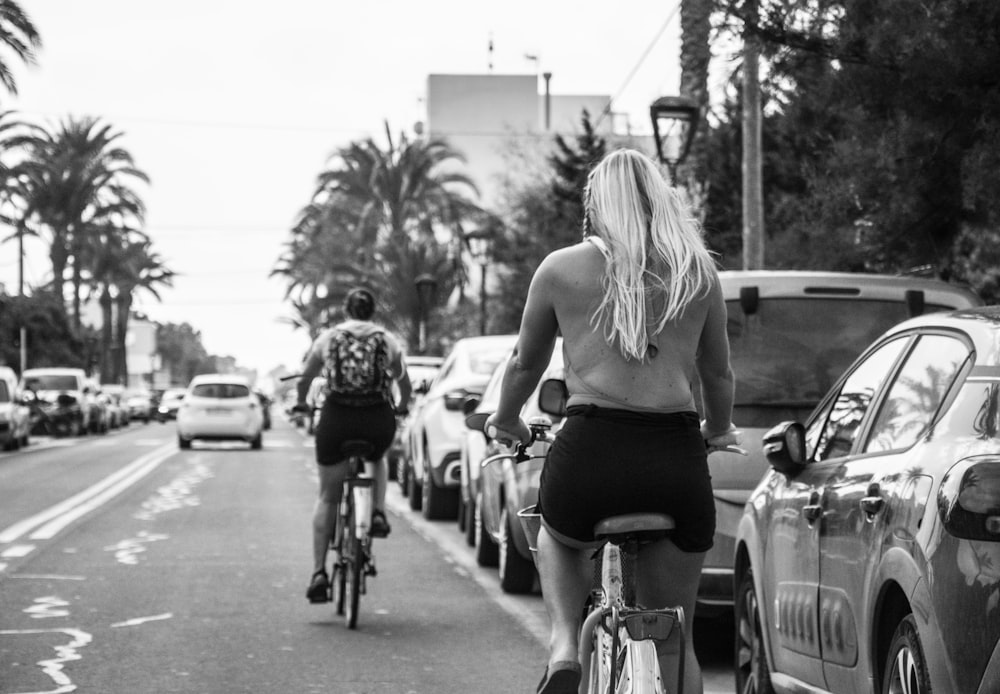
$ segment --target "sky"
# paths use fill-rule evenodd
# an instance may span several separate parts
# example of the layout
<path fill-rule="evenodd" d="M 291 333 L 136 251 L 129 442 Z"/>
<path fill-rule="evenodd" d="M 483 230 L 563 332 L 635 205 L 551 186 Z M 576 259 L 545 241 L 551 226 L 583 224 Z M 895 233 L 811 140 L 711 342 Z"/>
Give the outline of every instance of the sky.
<path fill-rule="evenodd" d="M 135 308 L 158 322 L 189 323 L 200 332 L 206 350 L 265 373 L 282 364 L 294 369 L 309 345 L 305 332 L 291 329 L 284 281 L 267 277 L 280 256 L 297 212 L 308 203 L 316 178 L 334 149 L 370 135 L 382 143 L 385 120 L 396 133 L 423 119 L 423 100 L 428 74 L 488 74 L 522 74 L 550 72 L 552 94 L 611 94 L 616 112 L 628 113 L 634 131 L 648 131 L 648 105 L 660 95 L 677 93 L 679 82 L 679 0 L 508 0 L 488 3 L 471 0 L 284 0 L 279 4 L 248 0 L 175 0 L 169 3 L 127 0 L 20 0 L 43 38 L 35 65 L 26 66 L 6 54 L 18 85 L 18 95 L 0 94 L 0 107 L 53 127 L 66 117 L 96 116 L 123 134 L 120 140 L 152 182 L 140 189 L 147 206 L 146 231 L 167 266 L 178 274 L 171 287 L 161 288 L 159 301 L 149 293 L 136 295 Z M 47 281 L 51 268 L 44 245 L 26 243 L 25 281 L 29 286 Z M 0 245 L 0 279 L 11 292 L 17 287 L 17 247 L 10 242 Z"/>

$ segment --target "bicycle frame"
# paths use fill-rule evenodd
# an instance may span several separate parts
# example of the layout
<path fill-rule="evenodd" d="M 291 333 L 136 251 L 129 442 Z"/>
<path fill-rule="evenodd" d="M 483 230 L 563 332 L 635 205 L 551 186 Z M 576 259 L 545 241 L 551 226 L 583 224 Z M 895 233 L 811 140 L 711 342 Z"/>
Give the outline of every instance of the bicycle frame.
<path fill-rule="evenodd" d="M 338 511 L 338 519 L 331 545 L 337 557 L 333 570 L 333 582 L 337 614 L 344 615 L 348 628 L 356 629 L 360 596 L 365 593 L 367 576 L 375 574 L 374 560 L 371 549 L 372 540 L 371 527 L 375 463 L 365 460 L 357 455 L 351 455 L 347 463 L 349 472 L 343 483 L 343 490 Z"/>

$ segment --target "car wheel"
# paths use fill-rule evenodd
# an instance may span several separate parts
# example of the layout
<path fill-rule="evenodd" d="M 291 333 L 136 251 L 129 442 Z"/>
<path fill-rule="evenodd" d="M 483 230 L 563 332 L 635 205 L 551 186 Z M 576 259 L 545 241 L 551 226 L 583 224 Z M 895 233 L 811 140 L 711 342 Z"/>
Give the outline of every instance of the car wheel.
<path fill-rule="evenodd" d="M 931 686 L 921 644 L 913 615 L 908 613 L 898 625 L 893 636 L 885 664 L 882 689 L 882 694 L 925 694 L 931 692 Z"/>
<path fill-rule="evenodd" d="M 476 529 L 475 512 L 476 514 L 476 501 L 470 494 L 470 498 L 463 504 L 464 522 L 464 533 L 466 542 L 469 547 L 475 547 Z"/>
<path fill-rule="evenodd" d="M 444 520 L 456 518 L 457 510 L 457 488 L 448 488 L 437 485 L 428 467 L 425 466 L 424 478 L 422 484 L 422 507 L 424 517 L 429 520 Z"/>
<path fill-rule="evenodd" d="M 408 470 L 407 481 L 407 493 L 409 504 L 409 508 L 414 511 L 420 511 L 422 508 L 423 497 L 422 486 L 416 479 L 416 472 L 411 466 Z"/>
<path fill-rule="evenodd" d="M 180 449 L 186 450 L 191 448 L 192 443 L 192 439 L 186 439 L 182 436 L 178 436 L 178 444 Z"/>
<path fill-rule="evenodd" d="M 755 590 L 752 571 L 748 570 L 742 578 L 735 600 L 736 633 L 734 658 L 736 681 L 736 691 L 746 694 L 774 694 L 771 682 L 762 635 L 762 627 L 759 605 Z"/>
<path fill-rule="evenodd" d="M 250 445 L 252 450 L 262 450 L 262 435 L 263 434 L 259 433 L 255 438 L 251 440 Z"/>
<path fill-rule="evenodd" d="M 522 594 L 530 592 L 534 584 L 535 572 L 534 565 L 532 561 L 523 557 L 518 551 L 512 537 L 513 530 L 509 511 L 506 507 L 501 511 L 500 524 L 500 541 L 498 549 L 499 579 L 501 587 L 504 592 L 516 594 Z"/>
<path fill-rule="evenodd" d="M 477 564 L 484 567 L 493 567 L 498 565 L 499 548 L 487 531 L 482 516 L 482 496 L 480 492 L 476 497 L 474 519 L 474 553 Z"/>
<path fill-rule="evenodd" d="M 397 475 L 397 480 L 399 484 L 401 494 L 403 497 L 407 497 L 409 492 L 408 489 L 408 484 L 409 466 L 405 460 L 401 460 L 399 469 Z"/>

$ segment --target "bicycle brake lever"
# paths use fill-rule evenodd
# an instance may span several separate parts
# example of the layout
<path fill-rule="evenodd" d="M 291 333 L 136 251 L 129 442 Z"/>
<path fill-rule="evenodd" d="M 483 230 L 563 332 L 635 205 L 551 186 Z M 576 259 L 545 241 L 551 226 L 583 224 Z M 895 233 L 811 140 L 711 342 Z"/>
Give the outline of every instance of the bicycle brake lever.
<path fill-rule="evenodd" d="M 521 463 L 526 462 L 531 459 L 531 455 L 528 453 L 527 449 L 524 445 L 519 443 L 516 447 L 515 452 L 515 458 L 514 456 L 515 463 Z"/>

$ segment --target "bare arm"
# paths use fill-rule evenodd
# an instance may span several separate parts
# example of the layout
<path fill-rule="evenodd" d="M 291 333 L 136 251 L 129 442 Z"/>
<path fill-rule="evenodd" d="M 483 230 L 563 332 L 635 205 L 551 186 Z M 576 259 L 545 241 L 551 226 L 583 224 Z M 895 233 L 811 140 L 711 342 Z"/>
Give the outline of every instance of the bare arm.
<path fill-rule="evenodd" d="M 522 407 L 537 385 L 550 361 L 558 331 L 558 327 L 552 298 L 554 294 L 554 271 L 550 257 L 543 261 L 532 280 L 529 290 L 517 343 L 512 357 L 508 362 L 503 380 L 499 405 L 497 411 L 488 421 L 487 426 L 493 426 L 500 430 L 499 440 L 506 442 L 517 439 L 524 443 L 530 441 L 530 434 L 519 416 Z"/>
<path fill-rule="evenodd" d="M 313 380 L 320 372 L 323 362 L 323 346 L 320 342 L 326 343 L 321 336 L 313 344 L 309 351 L 303 364 L 303 371 L 297 383 L 297 404 L 302 405 L 306 404 L 306 398 L 311 384 Z"/>
<path fill-rule="evenodd" d="M 735 379 L 731 368 L 728 338 L 726 329 L 727 313 L 719 282 L 716 280 L 710 295 L 710 304 L 701 336 L 697 361 L 697 367 L 702 387 L 702 396 L 704 411 L 703 435 L 707 439 L 721 435 L 733 429 L 731 420 L 734 396 Z"/>
<path fill-rule="evenodd" d="M 412 385 L 406 368 L 404 356 L 402 349 L 394 342 L 395 346 L 394 353 L 394 360 L 391 366 L 393 373 L 397 375 L 395 380 L 399 389 L 399 401 L 396 405 L 396 410 L 404 410 L 408 409 L 412 394 Z"/>

